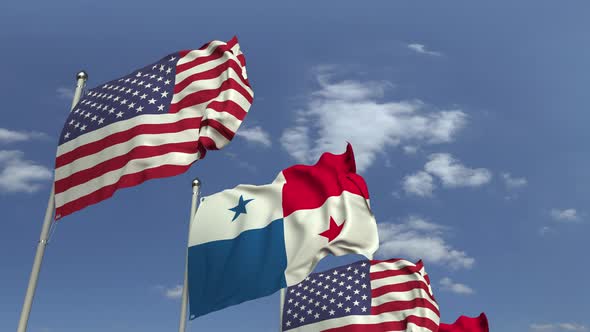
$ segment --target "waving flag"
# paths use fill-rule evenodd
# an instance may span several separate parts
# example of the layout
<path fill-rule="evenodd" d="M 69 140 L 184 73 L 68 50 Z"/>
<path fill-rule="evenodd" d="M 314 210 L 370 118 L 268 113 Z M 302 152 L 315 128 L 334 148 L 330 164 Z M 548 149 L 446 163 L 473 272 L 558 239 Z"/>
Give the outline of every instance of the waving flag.
<path fill-rule="evenodd" d="M 369 206 L 369 195 L 363 178 L 357 174 L 352 148 L 349 144 L 343 155 L 323 154 L 317 164 L 312 166 L 297 165 L 283 170 L 271 184 L 259 186 L 243 185 L 203 198 L 192 224 L 189 238 L 188 267 L 189 296 L 191 319 L 225 307 L 271 294 L 281 288 L 298 283 L 312 271 L 319 260 L 328 254 L 339 255 L 358 253 L 370 258 L 378 247 L 377 227 Z"/>
<path fill-rule="evenodd" d="M 489 332 L 488 321 L 486 316 L 483 312 L 477 317 L 473 317 L 461 316 L 452 324 L 447 324 L 441 323 L 438 332 Z"/>
<path fill-rule="evenodd" d="M 196 50 L 181 51 L 167 56 L 158 61 L 121 78 L 106 83 L 88 91 L 70 114 L 61 134 L 56 158 L 55 183 L 56 220 L 85 207 L 111 197 L 117 189 L 138 185 L 146 180 L 177 175 L 187 170 L 193 162 L 204 157 L 207 150 L 215 150 L 224 147 L 233 137 L 248 111 L 253 100 L 253 92 L 247 79 L 244 56 L 235 37 L 228 42 L 213 41 Z"/>
<path fill-rule="evenodd" d="M 282 314 L 282 331 L 307 332 L 357 332 L 364 331 L 373 332 L 388 331 L 437 332 L 440 314 L 431 290 L 430 283 L 421 261 L 415 264 L 401 259 L 392 259 L 385 261 L 370 261 L 366 260 L 318 273 L 311 274 L 302 282 L 287 289 Z"/>

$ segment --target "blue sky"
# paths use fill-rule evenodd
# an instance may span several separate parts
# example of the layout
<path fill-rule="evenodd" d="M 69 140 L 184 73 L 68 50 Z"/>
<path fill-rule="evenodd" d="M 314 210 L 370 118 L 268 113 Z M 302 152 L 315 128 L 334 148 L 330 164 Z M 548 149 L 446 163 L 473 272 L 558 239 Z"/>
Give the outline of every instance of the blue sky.
<path fill-rule="evenodd" d="M 444 321 L 451 322 L 461 314 L 487 313 L 493 331 L 589 331 L 590 290 L 585 282 L 590 278 L 587 255 L 589 178 L 588 140 L 590 68 L 588 3 L 581 1 L 497 1 L 484 4 L 469 1 L 423 2 L 376 1 L 369 4 L 349 1 L 297 2 L 178 2 L 174 5 L 151 1 L 4 2 L 0 7 L 0 42 L 3 46 L 0 82 L 0 209 L 3 215 L 0 236 L 0 330 L 15 330 L 19 316 L 50 187 L 57 138 L 67 115 L 76 72 L 84 68 L 90 75 L 89 88 L 120 76 L 178 50 L 195 48 L 212 39 L 228 40 L 236 33 L 246 57 L 255 99 L 238 137 L 222 151 L 210 153 L 180 177 L 155 180 L 117 193 L 113 198 L 64 218 L 58 225 L 47 250 L 29 327 L 30 332 L 81 331 L 175 331 L 180 303 L 174 290 L 182 281 L 192 177 L 199 176 L 205 195 L 243 183 L 262 184 L 270 182 L 280 170 L 298 162 L 312 163 L 321 151 L 343 152 L 346 140 L 352 141 L 362 173 L 368 184 L 382 242 L 378 256 L 425 260 Z M 214 313 L 190 322 L 189 331 L 275 331 L 278 327 L 278 294 Z M 327 258 L 318 269 L 352 261 L 359 257 Z"/>

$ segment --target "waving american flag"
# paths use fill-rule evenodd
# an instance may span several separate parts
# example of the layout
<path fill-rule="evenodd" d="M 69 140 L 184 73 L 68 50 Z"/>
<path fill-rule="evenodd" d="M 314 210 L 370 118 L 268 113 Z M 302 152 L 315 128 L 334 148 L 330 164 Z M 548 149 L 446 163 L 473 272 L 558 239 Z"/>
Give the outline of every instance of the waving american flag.
<path fill-rule="evenodd" d="M 439 326 L 440 316 L 438 306 L 432 294 L 429 279 L 420 260 L 416 264 L 400 259 L 392 259 L 387 261 L 365 260 L 319 273 L 311 274 L 300 284 L 287 288 L 282 313 L 282 330 L 296 332 L 350 332 L 371 331 L 375 332 L 388 331 L 436 332 Z"/>
<path fill-rule="evenodd" d="M 112 196 L 116 190 L 137 185 L 147 180 L 177 175 L 187 170 L 193 162 L 204 157 L 207 151 L 223 148 L 232 139 L 248 111 L 253 100 L 253 93 L 247 78 L 244 56 L 241 51 L 236 37 L 228 42 L 213 41 L 196 50 L 181 51 L 167 56 L 156 62 L 118 79 L 108 82 L 88 91 L 71 112 L 62 131 L 57 152 L 55 172 L 55 184 L 56 220 L 92 204 L 99 202 Z"/>

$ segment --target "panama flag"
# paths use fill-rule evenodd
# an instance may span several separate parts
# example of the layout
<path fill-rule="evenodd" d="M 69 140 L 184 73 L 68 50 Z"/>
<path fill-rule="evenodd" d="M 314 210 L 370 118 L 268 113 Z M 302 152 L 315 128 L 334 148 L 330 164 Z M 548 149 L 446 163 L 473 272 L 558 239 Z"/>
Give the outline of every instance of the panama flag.
<path fill-rule="evenodd" d="M 188 255 L 188 283 L 191 319 L 242 302 L 269 295 L 282 288 L 299 283 L 312 272 L 319 260 L 328 255 L 360 254 L 370 259 L 378 247 L 377 225 L 369 206 L 369 196 L 365 180 L 357 173 L 351 144 L 341 156 L 325 152 L 314 166 L 298 165 L 283 170 L 272 183 L 260 186 L 243 185 L 203 198 L 191 226 Z"/>

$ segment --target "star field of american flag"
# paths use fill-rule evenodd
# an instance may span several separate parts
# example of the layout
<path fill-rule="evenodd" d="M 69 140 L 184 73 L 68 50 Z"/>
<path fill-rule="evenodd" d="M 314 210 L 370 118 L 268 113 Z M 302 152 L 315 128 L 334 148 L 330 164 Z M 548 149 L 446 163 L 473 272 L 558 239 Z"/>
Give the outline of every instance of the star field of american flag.
<path fill-rule="evenodd" d="M 369 315 L 371 311 L 371 291 L 369 271 L 371 265 L 366 261 L 362 261 L 309 276 L 301 283 L 288 289 L 285 298 L 283 310 L 283 330 L 288 330 L 304 325 L 328 319 L 337 318 L 350 315 Z"/>
<path fill-rule="evenodd" d="M 178 58 L 178 53 L 173 53 L 156 62 L 119 79 L 108 82 L 87 92 L 70 114 L 60 137 L 60 144 L 76 138 L 81 135 L 119 121 L 126 120 L 138 115 L 164 113 L 168 112 L 173 93 L 176 70 L 176 62 Z"/>

